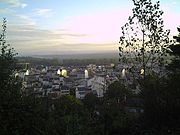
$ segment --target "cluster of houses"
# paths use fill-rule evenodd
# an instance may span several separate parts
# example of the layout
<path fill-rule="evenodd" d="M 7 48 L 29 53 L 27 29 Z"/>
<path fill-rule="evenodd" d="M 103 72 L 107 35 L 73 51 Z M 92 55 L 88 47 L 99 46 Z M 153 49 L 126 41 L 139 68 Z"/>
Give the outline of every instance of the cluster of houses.
<path fill-rule="evenodd" d="M 140 92 L 139 84 L 137 83 L 143 79 L 144 71 L 140 64 L 132 65 L 126 65 L 125 63 L 121 63 L 117 65 L 112 64 L 106 65 L 98 65 L 90 64 L 86 66 L 70 66 L 66 67 L 58 66 L 49 66 L 37 65 L 29 67 L 24 70 L 20 70 L 15 73 L 15 76 L 21 79 L 22 85 L 22 92 L 28 95 L 32 94 L 38 97 L 47 97 L 51 99 L 57 99 L 64 95 L 74 95 L 78 99 L 84 99 L 87 94 L 92 93 L 100 98 L 103 97 L 107 90 L 109 85 L 116 81 L 118 81 L 122 83 L 136 94 Z M 140 98 L 131 98 L 126 101 L 126 111 L 137 114 L 145 112 L 142 108 L 143 104 L 143 100 Z M 149 71 L 156 73 L 160 71 L 159 67 L 155 67 L 154 69 Z M 165 67 L 162 67 L 160 74 L 162 77 L 165 73 Z"/>
<path fill-rule="evenodd" d="M 47 66 L 39 65 L 28 68 L 23 71 L 18 71 L 15 75 L 22 79 L 22 92 L 27 95 L 32 94 L 38 97 L 47 97 L 51 99 L 57 99 L 64 95 L 74 95 L 78 99 L 84 99 L 87 94 L 92 93 L 100 98 L 103 97 L 107 90 L 109 85 L 116 81 L 119 81 L 131 89 L 135 93 L 141 92 L 135 80 L 134 76 L 138 75 L 136 76 L 143 77 L 143 70 L 136 71 L 133 76 L 129 71 L 128 66 L 124 64 L 120 64 L 115 66 L 114 64 L 104 65 L 97 65 L 91 64 L 86 66 L 72 66 L 68 67 L 56 66 Z M 143 101 L 137 98 L 138 99 L 130 99 L 127 101 L 129 109 L 127 108 L 129 112 L 138 112 L 142 113 L 144 111 L 140 108 L 134 107 L 136 103 L 141 106 Z"/>
<path fill-rule="evenodd" d="M 32 67 L 26 69 L 25 72 L 20 71 L 16 73 L 16 76 L 19 76 L 22 80 L 22 91 L 26 94 L 34 94 L 41 97 L 43 96 L 47 96 L 53 98 L 58 98 L 62 96 L 63 95 L 68 95 L 71 93 L 75 95 L 77 99 L 82 99 L 84 98 L 86 94 L 91 93 L 95 94 L 98 97 L 103 97 L 106 92 L 109 85 L 115 81 L 120 81 L 129 87 L 135 92 L 139 92 L 139 89 L 137 84 L 133 81 L 134 79 L 132 75 L 128 72 L 128 68 L 123 64 L 120 64 L 115 67 L 115 65 L 114 64 L 104 65 L 98 65 L 90 64 L 86 66 L 72 66 L 68 67 L 56 66 L 45 66 L 41 65 L 31 66 Z M 144 72 L 140 71 L 136 73 L 140 75 Z"/>
<path fill-rule="evenodd" d="M 26 94 L 35 94 L 38 96 L 48 96 L 52 98 L 57 98 L 63 95 L 69 95 L 70 93 L 71 92 L 75 94 L 76 98 L 80 99 L 84 98 L 86 94 L 90 93 L 94 93 L 97 97 L 103 97 L 103 96 L 107 89 L 108 85 L 112 83 L 113 82 L 118 80 L 117 76 L 118 72 L 117 73 L 112 65 L 106 65 L 98 66 L 91 64 L 87 66 L 76 67 L 72 66 L 73 67 L 48 66 L 35 66 L 30 68 L 23 72 L 21 71 L 17 72 L 16 75 L 17 76 L 22 79 L 22 91 Z"/>

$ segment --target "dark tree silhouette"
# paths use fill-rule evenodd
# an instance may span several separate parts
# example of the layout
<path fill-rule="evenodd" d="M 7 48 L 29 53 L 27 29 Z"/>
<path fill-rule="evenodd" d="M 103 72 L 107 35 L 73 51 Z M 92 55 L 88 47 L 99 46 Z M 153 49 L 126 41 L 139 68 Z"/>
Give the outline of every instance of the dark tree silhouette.
<path fill-rule="evenodd" d="M 173 56 L 175 57 L 172 58 L 172 62 L 168 65 L 168 69 L 169 69 L 174 72 L 178 70 L 179 68 L 180 70 L 180 28 L 177 28 L 178 32 L 179 32 L 178 36 L 173 36 L 174 40 L 175 38 L 175 43 L 169 46 L 171 47 L 169 47 L 170 49 L 169 53 Z"/>
<path fill-rule="evenodd" d="M 179 71 L 180 65 L 180 60 L 179 58 L 180 54 L 179 45 L 180 47 L 178 40 L 180 38 L 179 35 L 178 36 L 174 36 L 177 42 L 173 44 L 168 47 L 172 50 L 169 53 L 174 56 L 171 63 L 168 66 L 169 71 L 170 69 L 170 73 L 165 77 L 161 78 L 158 76 L 153 74 L 146 77 L 143 88 L 142 94 L 144 101 L 144 119 L 145 125 L 147 126 L 146 128 L 152 129 L 159 134 L 179 134 L 178 131 L 179 126 L 177 126 L 180 121 L 179 113 L 180 107 L 180 99 L 179 101 L 180 93 L 180 83 L 179 85 L 180 77 L 180 69 Z M 179 29 L 178 30 L 180 33 Z"/>
<path fill-rule="evenodd" d="M 176 44 L 175 45 L 171 45 L 170 48 L 172 50 L 172 54 L 178 56 L 180 56 L 180 28 L 177 28 L 178 32 L 179 32 L 178 36 L 174 36 L 172 37 L 176 40 Z"/>
<path fill-rule="evenodd" d="M 16 56 L 16 54 L 14 50 L 10 45 L 6 43 L 6 20 L 4 17 L 2 27 L 2 32 L 0 35 L 0 111 L 0 134 L 5 134 L 3 133 L 10 134 L 15 133 L 20 121 L 18 118 L 20 110 L 20 91 L 19 86 L 20 86 L 15 79 L 14 75 L 13 75 L 15 68 L 16 61 L 14 56 Z M 16 125 L 13 123 L 16 122 Z"/>
<path fill-rule="evenodd" d="M 148 74 L 155 71 L 157 72 L 160 67 L 162 64 L 164 56 L 166 55 L 167 47 L 169 44 L 169 37 L 170 30 L 164 30 L 163 20 L 162 18 L 163 12 L 160 8 L 160 3 L 159 1 L 154 4 L 149 0 L 133 0 L 134 6 L 136 6 L 132 9 L 133 13 L 133 16 L 130 16 L 127 23 L 122 27 L 122 35 L 119 42 L 120 43 L 119 50 L 120 61 L 126 63 L 131 69 L 131 71 L 139 71 L 139 73 L 142 68 L 144 70 L 143 77 L 144 77 Z M 137 76 L 135 77 L 139 77 L 138 73 Z"/>
<path fill-rule="evenodd" d="M 10 46 L 10 45 L 6 43 L 6 39 L 4 38 L 6 38 L 5 33 L 6 35 L 6 22 L 7 22 L 5 18 L 3 20 L 2 28 L 2 32 L 0 36 L 0 72 L 1 70 L 0 75 L 0 86 L 1 90 L 5 89 L 9 84 L 7 83 L 11 83 L 12 76 L 11 76 L 13 73 L 15 69 L 14 66 L 15 68 L 15 62 L 16 64 L 15 57 L 13 57 L 17 55 L 14 50 L 15 49 Z"/>

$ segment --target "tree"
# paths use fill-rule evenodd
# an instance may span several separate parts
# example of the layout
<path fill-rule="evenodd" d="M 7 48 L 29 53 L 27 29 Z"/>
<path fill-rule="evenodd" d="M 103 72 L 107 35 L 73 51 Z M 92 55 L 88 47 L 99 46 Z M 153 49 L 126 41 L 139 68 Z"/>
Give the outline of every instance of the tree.
<path fill-rule="evenodd" d="M 1 90 L 6 88 L 6 86 L 7 88 L 10 82 L 11 84 L 12 76 L 12 75 L 15 69 L 14 66 L 15 68 L 14 64 L 15 66 L 16 61 L 14 56 L 18 55 L 15 53 L 14 47 L 13 49 L 9 44 L 6 44 L 5 36 L 6 32 L 6 22 L 7 22 L 5 18 L 3 19 L 2 30 L 2 34 L 0 36 L 0 50 L 1 48 L 0 55 L 0 72 L 1 70 L 0 75 L 1 73 L 0 78 L 1 76 L 0 81 L 0 86 Z"/>
<path fill-rule="evenodd" d="M 177 36 L 173 36 L 174 40 L 175 38 L 177 42 L 180 43 L 180 27 L 177 28 L 177 29 L 179 33 L 179 35 Z"/>
<path fill-rule="evenodd" d="M 176 70 L 180 69 L 180 28 L 177 28 L 177 29 L 179 33 L 179 35 L 177 36 L 173 36 L 173 38 L 177 41 L 173 44 L 169 46 L 171 47 L 169 47 L 171 51 L 169 53 L 173 56 L 174 56 L 171 63 L 168 65 L 168 69 L 170 69 L 172 71 L 178 71 Z"/>
<path fill-rule="evenodd" d="M 171 45 L 169 46 L 170 50 L 168 53 L 173 56 L 172 61 L 167 67 L 167 68 L 171 72 L 166 76 L 168 77 L 160 78 L 155 75 L 148 76 L 145 80 L 144 87 L 142 93 L 145 103 L 144 107 L 145 112 L 144 115 L 145 120 L 145 124 L 147 124 L 147 127 L 153 127 L 156 131 L 157 132 L 161 132 L 164 134 L 168 132 L 172 132 L 172 134 L 176 134 L 177 131 L 178 133 L 178 126 L 180 122 L 179 112 L 180 108 L 180 83 L 179 85 L 180 77 L 180 35 L 172 37 L 177 41 Z M 180 34 L 180 30 L 178 27 L 178 31 Z"/>
<path fill-rule="evenodd" d="M 170 30 L 164 30 L 163 19 L 162 20 L 163 11 L 158 7 L 160 7 L 160 3 L 159 1 L 154 4 L 149 0 L 133 0 L 134 5 L 135 7 L 131 10 L 133 11 L 133 15 L 129 17 L 129 21 L 125 25 L 121 27 L 122 31 L 122 35 L 119 42 L 120 43 L 119 50 L 120 61 L 126 63 L 130 69 L 131 73 L 136 72 L 140 72 L 141 69 L 143 69 L 143 79 L 147 75 L 153 72 L 161 67 L 162 63 L 164 60 L 164 56 L 166 56 L 167 47 L 170 41 L 168 35 L 169 37 Z M 134 74 L 134 76 L 140 78 L 140 73 L 136 73 L 138 74 Z"/>
<path fill-rule="evenodd" d="M 90 93 L 86 95 L 83 101 L 85 107 L 87 108 L 91 115 L 90 117 L 92 117 L 94 113 L 95 112 L 98 105 L 99 105 L 100 101 L 98 97 L 92 93 Z"/>
<path fill-rule="evenodd" d="M 52 113 L 51 117 L 49 117 L 49 121 L 47 121 L 47 125 L 48 130 L 47 130 L 46 134 L 53 134 L 58 135 L 56 134 L 74 135 L 78 135 L 85 134 L 86 132 L 85 127 L 84 129 L 85 125 L 83 118 L 84 113 L 83 106 L 82 102 L 74 97 L 74 96 L 69 95 L 67 96 L 63 96 L 53 102 L 54 108 L 51 113 Z"/>
<path fill-rule="evenodd" d="M 116 101 L 114 102 L 120 103 L 126 100 L 126 98 L 130 96 L 131 95 L 131 91 L 128 90 L 121 82 L 115 81 L 115 82 L 109 85 L 108 88 L 108 89 L 105 95 L 105 98 L 110 99 L 112 99 Z"/>
<path fill-rule="evenodd" d="M 178 131 L 180 120 L 180 115 L 179 117 L 180 109 L 180 82 L 179 84 L 180 78 L 180 72 L 176 72 L 175 74 L 169 74 L 168 77 L 162 77 L 164 78 L 154 75 L 150 75 L 145 78 L 145 81 L 143 87 L 144 88 L 141 93 L 144 100 L 144 109 L 143 120 L 145 127 L 142 128 L 146 129 L 153 130 L 159 134 L 167 134 L 168 132 L 172 132 L 172 134 L 178 133 Z"/>
<path fill-rule="evenodd" d="M 13 74 L 15 69 L 15 65 L 16 61 L 14 56 L 16 56 L 16 54 L 14 50 L 10 45 L 6 43 L 6 35 L 5 37 L 6 31 L 6 20 L 4 17 L 2 27 L 2 32 L 0 35 L 0 122 L 0 132 L 1 134 L 6 133 L 12 134 L 15 133 L 19 125 L 20 121 L 16 116 L 19 116 L 20 106 L 20 90 L 19 86 L 20 86 L 17 82 Z M 16 122 L 16 125 L 13 123 Z"/>
<path fill-rule="evenodd" d="M 90 93 L 86 95 L 83 101 L 84 105 L 84 112 L 86 112 L 86 128 L 87 134 L 104 134 L 102 133 L 103 127 L 102 129 L 103 125 L 101 120 L 100 122 L 100 118 L 99 111 L 101 105 L 102 107 L 102 100 L 100 100 L 97 96 L 92 93 Z"/>
<path fill-rule="evenodd" d="M 106 135 L 111 134 L 130 134 L 132 130 L 129 130 L 133 124 L 134 117 L 131 116 L 126 110 L 126 98 L 129 98 L 131 94 L 131 93 L 124 85 L 117 81 L 116 81 L 109 86 L 107 91 L 105 95 L 104 96 L 103 100 L 101 100 L 101 105 L 99 105 L 97 109 L 98 115 L 98 122 L 101 122 L 97 125 L 101 125 L 102 133 L 102 134 Z M 112 124 L 109 124 L 110 123 Z"/>

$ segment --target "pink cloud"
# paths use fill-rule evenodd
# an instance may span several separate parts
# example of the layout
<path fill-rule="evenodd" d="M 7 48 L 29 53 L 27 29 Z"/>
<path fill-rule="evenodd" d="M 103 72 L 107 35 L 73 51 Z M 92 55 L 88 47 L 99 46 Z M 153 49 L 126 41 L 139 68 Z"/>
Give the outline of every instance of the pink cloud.
<path fill-rule="evenodd" d="M 121 9 L 122 10 L 117 10 L 101 12 L 95 14 L 91 14 L 80 16 L 67 17 L 64 23 L 61 27 L 62 27 L 69 30 L 70 33 L 77 34 L 84 34 L 88 35 L 88 36 L 76 38 L 74 41 L 79 42 L 100 43 L 115 42 L 117 41 L 118 42 L 120 34 L 121 27 L 127 20 L 131 12 L 131 10 Z"/>

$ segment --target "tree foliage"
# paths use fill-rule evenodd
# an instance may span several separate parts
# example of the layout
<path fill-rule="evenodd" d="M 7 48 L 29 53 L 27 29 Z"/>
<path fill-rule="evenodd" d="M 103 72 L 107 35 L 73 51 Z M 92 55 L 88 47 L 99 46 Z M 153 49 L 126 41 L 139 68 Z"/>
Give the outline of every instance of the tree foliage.
<path fill-rule="evenodd" d="M 134 5 L 135 7 L 131 10 L 133 11 L 133 15 L 129 17 L 128 21 L 125 25 L 121 27 L 122 31 L 122 35 L 119 42 L 120 43 L 119 50 L 120 61 L 124 62 L 124 63 L 128 64 L 129 68 L 131 68 L 131 71 L 135 71 L 135 70 L 139 71 L 144 68 L 144 77 L 146 76 L 145 75 L 151 73 L 154 68 L 158 67 L 162 64 L 164 56 L 166 55 L 167 47 L 170 41 L 169 42 L 169 37 L 170 30 L 164 30 L 163 20 L 162 18 L 163 12 L 160 8 L 160 3 L 159 1 L 154 4 L 149 0 L 133 0 Z"/>
<path fill-rule="evenodd" d="M 0 36 L 0 72 L 1 70 L 0 75 L 0 86 L 1 90 L 6 89 L 4 88 L 8 87 L 9 83 L 11 83 L 11 81 L 12 77 L 11 77 L 15 69 L 14 70 L 15 62 L 16 62 L 15 59 L 16 54 L 14 50 L 15 49 L 10 46 L 10 45 L 6 43 L 6 22 L 7 22 L 5 18 L 3 20 L 2 28 L 2 32 Z"/>
<path fill-rule="evenodd" d="M 179 101 L 180 95 L 180 84 L 179 86 L 180 74 L 178 73 L 174 74 L 170 74 L 167 78 L 160 78 L 159 76 L 153 75 L 147 76 L 143 87 L 142 96 L 144 100 L 144 121 L 145 127 L 143 128 L 154 130 L 159 134 L 162 133 L 162 134 L 166 134 L 169 132 L 177 132 L 179 126 L 180 118 L 178 114 L 179 114 L 180 106 L 180 99 Z"/>
<path fill-rule="evenodd" d="M 177 28 L 177 29 L 179 33 L 177 36 L 173 36 L 174 40 L 175 38 L 175 43 L 171 45 L 169 46 L 171 47 L 169 47 L 171 51 L 169 51 L 170 55 L 173 56 L 172 61 L 168 66 L 168 70 L 169 69 L 174 72 L 175 71 L 179 72 L 178 69 L 180 69 L 180 28 Z"/>

